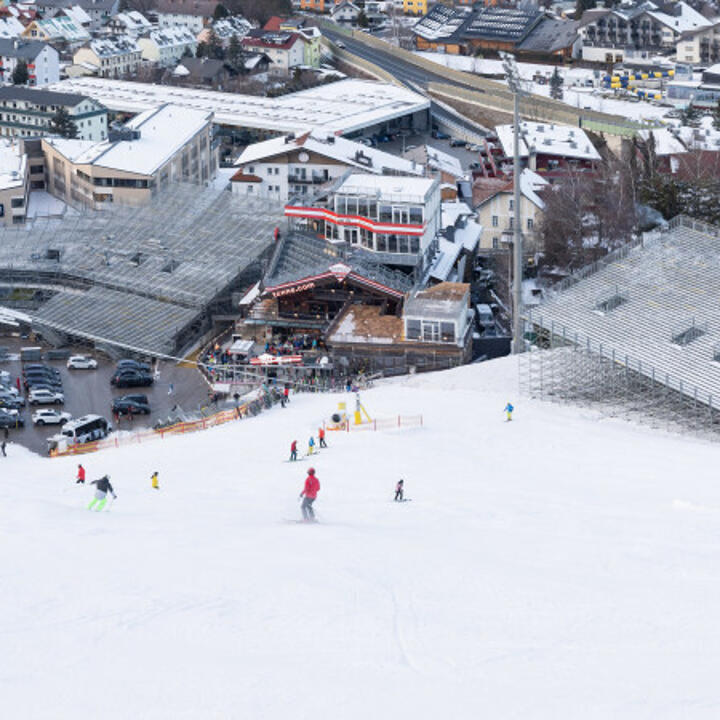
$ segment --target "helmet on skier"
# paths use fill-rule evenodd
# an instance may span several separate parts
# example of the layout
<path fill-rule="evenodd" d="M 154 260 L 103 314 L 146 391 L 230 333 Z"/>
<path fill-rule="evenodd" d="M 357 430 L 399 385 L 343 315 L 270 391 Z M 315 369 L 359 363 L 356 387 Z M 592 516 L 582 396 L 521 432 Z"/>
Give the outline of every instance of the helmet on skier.
<path fill-rule="evenodd" d="M 310 469 L 309 467 L 308 474 L 310 475 L 314 475 L 315 473 L 315 469 L 311 467 Z"/>

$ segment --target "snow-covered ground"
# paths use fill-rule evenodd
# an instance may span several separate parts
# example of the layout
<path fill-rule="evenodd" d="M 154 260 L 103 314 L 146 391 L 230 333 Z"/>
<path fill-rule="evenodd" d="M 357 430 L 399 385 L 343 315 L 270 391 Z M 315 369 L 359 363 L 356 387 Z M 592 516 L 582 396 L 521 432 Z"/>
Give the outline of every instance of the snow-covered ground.
<path fill-rule="evenodd" d="M 564 80 L 563 101 L 574 108 L 579 109 L 588 108 L 638 121 L 653 121 L 664 117 L 671 108 L 658 106 L 642 101 L 634 102 L 604 96 L 591 87 L 584 87 L 585 82 L 594 78 L 593 71 L 585 68 L 575 68 L 557 67 Z M 453 69 L 479 74 L 503 74 L 502 62 L 498 60 L 451 55 L 429 52 L 417 52 L 421 57 Z M 536 72 L 549 77 L 554 71 L 556 66 L 530 63 L 518 63 L 518 71 L 523 81 L 524 89 L 528 92 L 549 98 L 550 88 L 548 84 L 541 84 L 531 81 Z"/>
<path fill-rule="evenodd" d="M 109 471 L 119 497 L 109 512 L 89 513 L 90 488 L 74 484 L 76 459 L 41 459 L 12 444 L 0 464 L 0 715 L 5 718 L 280 719 L 453 718 L 717 718 L 719 713 L 720 614 L 718 449 L 713 445 L 601 418 L 591 412 L 518 398 L 514 357 L 442 373 L 398 379 L 364 393 L 363 402 L 373 416 L 423 412 L 424 428 L 329 435 L 330 448 L 313 460 L 321 485 L 317 525 L 296 524 L 299 493 L 309 462 L 285 463 L 290 442 L 296 437 L 301 445 L 345 396 L 297 396 L 288 407 L 202 433 L 89 455 L 83 459 L 91 479 Z M 402 476 L 412 502 L 393 504 L 391 491 Z M 501 409 L 509 399 L 516 406 L 514 421 L 506 423 Z M 161 490 L 150 489 L 150 473 L 159 469 Z"/>

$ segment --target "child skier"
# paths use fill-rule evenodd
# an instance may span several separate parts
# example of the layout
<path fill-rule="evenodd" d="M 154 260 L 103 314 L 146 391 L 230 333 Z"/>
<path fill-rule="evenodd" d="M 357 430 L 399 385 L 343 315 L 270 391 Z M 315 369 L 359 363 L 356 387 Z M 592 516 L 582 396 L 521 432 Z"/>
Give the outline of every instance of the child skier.
<path fill-rule="evenodd" d="M 159 489 L 159 475 L 158 471 L 156 471 L 152 474 L 151 479 L 151 484 L 153 489 Z"/>
<path fill-rule="evenodd" d="M 293 440 L 291 444 L 290 453 L 290 461 L 296 461 L 297 459 L 297 440 Z"/>
<path fill-rule="evenodd" d="M 111 484 L 109 476 L 105 475 L 100 479 L 93 481 L 89 483 L 97 486 L 94 497 L 88 506 L 88 510 L 93 510 L 95 505 L 97 504 L 96 511 L 101 511 L 105 507 L 107 500 L 106 496 L 108 491 L 111 493 L 114 499 L 117 497 Z"/>
<path fill-rule="evenodd" d="M 320 485 L 315 473 L 314 468 L 309 468 L 304 488 L 300 495 L 303 500 L 301 507 L 303 518 L 306 522 L 315 522 L 315 517 L 312 506 L 320 489 Z"/>
<path fill-rule="evenodd" d="M 322 448 L 326 448 L 328 447 L 325 441 L 325 429 L 321 427 L 318 431 L 319 439 L 319 447 Z"/>
<path fill-rule="evenodd" d="M 77 475 L 76 484 L 85 484 L 86 474 L 84 467 L 81 465 L 83 464 L 78 464 L 78 471 Z"/>
<path fill-rule="evenodd" d="M 513 406 L 509 401 L 503 410 L 506 412 L 506 421 L 508 422 L 512 420 L 512 414 L 514 410 Z"/>
<path fill-rule="evenodd" d="M 314 451 L 315 445 L 314 437 L 312 435 L 309 439 L 308 446 L 308 455 L 312 455 Z"/>
<path fill-rule="evenodd" d="M 404 481 L 405 480 L 401 479 L 397 482 L 394 500 L 397 502 L 403 501 L 404 491 Z"/>

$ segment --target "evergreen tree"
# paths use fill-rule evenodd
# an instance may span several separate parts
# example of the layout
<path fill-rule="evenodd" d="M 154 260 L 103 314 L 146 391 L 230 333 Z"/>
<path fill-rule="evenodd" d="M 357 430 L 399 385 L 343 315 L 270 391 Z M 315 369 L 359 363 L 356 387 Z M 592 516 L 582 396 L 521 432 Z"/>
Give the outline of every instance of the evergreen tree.
<path fill-rule="evenodd" d="M 222 3 L 218 3 L 215 8 L 213 15 L 213 20 L 218 20 L 227 17 L 229 13 L 226 7 Z"/>
<path fill-rule="evenodd" d="M 559 73 L 558 68 L 556 67 L 553 74 L 550 79 L 549 83 L 550 87 L 550 97 L 557 100 L 563 100 L 563 90 L 562 88 L 564 81 L 562 77 Z"/>
<path fill-rule="evenodd" d="M 596 0 L 576 0 L 575 20 L 580 20 L 585 10 L 591 9 L 596 6 Z"/>
<path fill-rule="evenodd" d="M 242 54 L 242 50 L 241 45 L 236 35 L 232 35 L 229 42 L 227 53 L 227 59 L 230 66 L 235 72 L 239 71 L 240 61 Z"/>
<path fill-rule="evenodd" d="M 720 130 L 720 98 L 718 102 L 713 110 L 713 126 L 716 130 Z"/>
<path fill-rule="evenodd" d="M 699 127 L 702 116 L 702 113 L 691 101 L 683 111 L 682 110 L 681 124 L 694 128 Z"/>
<path fill-rule="evenodd" d="M 361 10 L 357 17 L 357 23 L 358 27 L 363 28 L 367 28 L 369 25 L 369 21 L 367 16 L 364 10 Z"/>
<path fill-rule="evenodd" d="M 29 75 L 28 71 L 27 64 L 24 60 L 19 60 L 12 74 L 12 80 L 13 84 L 18 85 L 26 85 L 29 79 Z"/>
<path fill-rule="evenodd" d="M 221 42 L 213 29 L 211 27 L 207 41 L 207 58 L 223 60 L 225 55 L 224 49 Z"/>
<path fill-rule="evenodd" d="M 61 105 L 58 110 L 52 118 L 48 128 L 49 133 L 59 135 L 64 138 L 76 138 L 78 133 L 76 124 L 71 118 L 67 110 Z"/>

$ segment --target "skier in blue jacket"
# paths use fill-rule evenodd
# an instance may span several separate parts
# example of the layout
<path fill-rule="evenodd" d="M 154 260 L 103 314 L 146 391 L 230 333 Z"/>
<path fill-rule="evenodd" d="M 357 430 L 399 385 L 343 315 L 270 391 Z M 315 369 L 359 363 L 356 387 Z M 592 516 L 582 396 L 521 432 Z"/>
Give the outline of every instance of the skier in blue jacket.
<path fill-rule="evenodd" d="M 513 406 L 509 401 L 503 410 L 506 412 L 506 417 L 508 422 L 512 420 L 512 414 L 514 410 Z"/>

